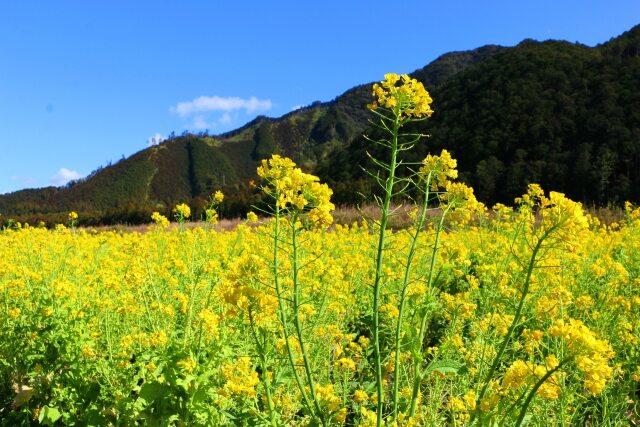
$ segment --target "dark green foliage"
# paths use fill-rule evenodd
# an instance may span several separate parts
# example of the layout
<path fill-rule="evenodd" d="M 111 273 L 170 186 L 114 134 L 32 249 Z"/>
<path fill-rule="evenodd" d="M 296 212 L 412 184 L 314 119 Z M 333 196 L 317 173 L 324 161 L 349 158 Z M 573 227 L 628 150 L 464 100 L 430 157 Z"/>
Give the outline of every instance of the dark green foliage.
<path fill-rule="evenodd" d="M 255 144 L 252 156 L 254 160 L 258 160 L 270 157 L 273 154 L 279 151 L 278 146 L 275 141 L 272 132 L 271 123 L 265 121 L 257 128 L 254 134 L 254 144 Z"/>
<path fill-rule="evenodd" d="M 45 187 L 47 188 L 21 190 L 16 192 L 0 196 L 0 214 L 5 216 L 9 213 L 16 215 L 22 215 L 31 214 L 39 212 L 50 197 L 62 189 L 54 187 Z M 4 218 L 0 215 L 0 222 Z"/>
<path fill-rule="evenodd" d="M 209 194 L 215 190 L 224 186 L 227 182 L 232 183 L 238 182 L 238 178 L 234 169 L 229 160 L 219 151 L 215 145 L 208 144 L 204 141 L 199 139 L 193 139 L 187 146 L 189 157 L 190 171 L 191 193 L 192 197 Z"/>
<path fill-rule="evenodd" d="M 639 199 L 640 177 L 640 95 L 637 90 L 640 85 L 640 62 L 637 56 L 611 56 L 616 52 L 630 50 L 621 48 L 613 49 L 607 44 L 594 48 L 562 42 L 540 42 L 526 41 L 512 49 L 506 50 L 488 60 L 457 75 L 445 85 L 434 90 L 436 115 L 423 129 L 433 135 L 429 145 L 432 152 L 448 147 L 458 160 L 461 173 L 486 202 L 510 201 L 525 190 L 527 183 L 538 182 L 546 189 L 564 192 L 571 198 L 598 205 Z M 615 40 L 616 45 L 637 45 L 640 37 L 639 27 Z"/>
<path fill-rule="evenodd" d="M 528 183 L 537 182 L 545 189 L 563 192 L 570 198 L 597 205 L 619 204 L 625 200 L 640 201 L 640 91 L 640 26 L 622 36 L 596 48 L 556 41 L 538 42 L 527 40 L 512 49 L 487 47 L 493 54 L 462 70 L 441 84 L 435 84 L 425 74 L 415 73 L 427 86 L 433 96 L 435 113 L 431 119 L 415 125 L 413 131 L 430 135 L 407 160 L 418 162 L 429 152 L 436 153 L 446 147 L 457 159 L 461 177 L 475 188 L 480 199 L 486 203 L 509 202 L 524 192 Z M 363 139 L 357 138 L 347 147 L 335 153 L 318 171 L 323 178 L 341 180 L 367 179 L 354 165 L 361 164 L 367 151 L 375 152 L 376 148 Z M 473 55 L 458 53 L 439 58 L 438 66 L 430 69 L 455 69 L 454 65 L 441 60 L 469 60 Z M 375 137 L 375 129 L 366 132 Z"/>

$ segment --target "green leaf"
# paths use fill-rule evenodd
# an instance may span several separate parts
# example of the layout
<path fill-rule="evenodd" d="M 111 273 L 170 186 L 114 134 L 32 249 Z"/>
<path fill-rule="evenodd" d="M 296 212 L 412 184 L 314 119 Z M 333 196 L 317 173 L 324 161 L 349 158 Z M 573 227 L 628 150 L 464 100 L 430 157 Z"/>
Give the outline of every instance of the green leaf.
<path fill-rule="evenodd" d="M 177 378 L 176 381 L 176 385 L 184 389 L 185 392 L 189 392 L 190 388 L 191 390 L 192 383 L 195 379 L 196 378 L 192 375 L 187 375 L 183 378 Z"/>
<path fill-rule="evenodd" d="M 39 423 L 46 425 L 54 425 L 57 420 L 60 419 L 62 415 L 57 408 L 53 407 L 43 406 L 40 412 L 39 419 Z"/>
<path fill-rule="evenodd" d="M 139 397 L 145 401 L 149 404 L 163 395 L 164 387 L 162 384 L 155 382 L 145 383 L 140 390 Z"/>
<path fill-rule="evenodd" d="M 462 375 L 468 372 L 468 368 L 464 363 L 451 360 L 438 360 L 440 361 L 435 361 L 429 364 L 427 368 L 424 370 L 423 375 L 425 376 L 434 372 L 437 372 L 443 374 L 449 374 Z"/>

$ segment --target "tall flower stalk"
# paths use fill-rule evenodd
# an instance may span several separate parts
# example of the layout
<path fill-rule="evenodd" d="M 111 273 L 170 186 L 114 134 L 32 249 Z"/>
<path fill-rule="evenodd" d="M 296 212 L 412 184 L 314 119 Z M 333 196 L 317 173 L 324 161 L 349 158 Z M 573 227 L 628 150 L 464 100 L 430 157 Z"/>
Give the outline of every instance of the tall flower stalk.
<path fill-rule="evenodd" d="M 374 101 L 368 108 L 378 116 L 379 122 L 373 124 L 387 135 L 382 139 L 368 139 L 372 142 L 378 144 L 387 149 L 388 160 L 378 159 L 371 155 L 372 162 L 380 169 L 376 175 L 372 174 L 383 191 L 380 207 L 380 216 L 378 240 L 375 259 L 375 275 L 372 291 L 372 334 L 374 350 L 374 366 L 377 401 L 376 406 L 377 413 L 376 422 L 377 426 L 382 426 L 385 392 L 382 372 L 381 333 L 380 317 L 381 293 L 385 284 L 383 268 L 387 243 L 387 226 L 392 212 L 390 208 L 392 197 L 401 195 L 406 189 L 408 184 L 397 190 L 398 179 L 397 172 L 402 163 L 398 158 L 399 153 L 412 148 L 422 135 L 401 133 L 401 128 L 410 122 L 430 117 L 433 112 L 431 106 L 432 99 L 422 84 L 406 75 L 386 74 L 384 80 L 373 86 Z M 393 399 L 397 401 L 397 391 Z M 394 413 L 397 405 L 394 404 Z"/>
<path fill-rule="evenodd" d="M 299 272 L 301 267 L 299 249 L 299 234 L 303 231 L 302 216 L 310 227 L 324 228 L 332 223 L 333 219 L 330 213 L 335 207 L 330 201 L 332 192 L 326 184 L 320 184 L 318 178 L 299 169 L 292 160 L 274 154 L 271 159 L 263 160 L 256 173 L 267 183 L 262 187 L 264 193 L 273 200 L 272 210 L 274 215 L 273 242 L 273 277 L 278 305 L 278 315 L 282 328 L 289 364 L 306 408 L 312 417 L 323 426 L 327 425 L 327 415 L 323 411 L 317 394 L 311 355 L 304 335 L 300 309 L 303 289 L 299 279 Z M 283 252 L 288 254 L 291 268 L 292 295 L 288 294 L 281 280 L 280 262 L 281 244 L 288 243 L 288 249 Z M 293 324 L 299 355 L 303 362 L 304 378 L 299 374 L 296 351 L 291 342 L 290 328 Z M 289 236 L 280 227 L 288 227 Z"/>

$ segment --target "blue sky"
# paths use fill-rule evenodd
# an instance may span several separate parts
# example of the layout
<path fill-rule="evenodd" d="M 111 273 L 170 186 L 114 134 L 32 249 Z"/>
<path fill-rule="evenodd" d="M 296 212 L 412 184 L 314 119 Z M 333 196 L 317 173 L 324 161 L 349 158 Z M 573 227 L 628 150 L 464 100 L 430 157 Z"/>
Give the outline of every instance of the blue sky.
<path fill-rule="evenodd" d="M 378 80 L 387 72 L 407 73 L 420 68 L 446 52 L 471 49 L 486 44 L 513 45 L 528 37 L 536 40 L 559 39 L 593 45 L 606 41 L 640 23 L 640 2 L 636 0 L 573 0 L 400 1 L 392 2 L 351 0 L 314 2 L 296 1 L 130 1 L 7 1 L 0 1 L 0 193 L 31 187 L 62 185 L 71 178 L 83 176 L 102 165 L 146 148 L 150 138 L 187 130 L 219 133 L 238 127 L 260 114 L 276 117 L 317 100 L 328 101 L 357 84 Z"/>

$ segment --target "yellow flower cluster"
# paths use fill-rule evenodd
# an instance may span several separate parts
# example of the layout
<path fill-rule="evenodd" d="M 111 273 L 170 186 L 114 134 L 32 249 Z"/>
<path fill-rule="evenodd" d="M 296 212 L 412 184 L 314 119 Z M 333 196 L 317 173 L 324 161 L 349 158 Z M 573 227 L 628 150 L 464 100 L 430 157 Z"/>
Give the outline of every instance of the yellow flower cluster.
<path fill-rule="evenodd" d="M 628 201 L 626 201 L 624 206 L 626 214 L 631 221 L 635 221 L 640 220 L 640 207 L 634 207 L 632 203 Z"/>
<path fill-rule="evenodd" d="M 393 73 L 385 74 L 385 79 L 379 83 L 373 84 L 373 95 L 375 99 L 372 104 L 368 105 L 370 109 L 374 110 L 380 107 L 390 110 L 401 119 L 429 117 L 434 113 L 431 107 L 432 99 L 421 82 L 405 74 L 401 76 Z"/>
<path fill-rule="evenodd" d="M 558 366 L 559 362 L 553 354 L 547 357 L 545 365 L 537 365 L 530 362 L 519 360 L 514 361 L 507 370 L 502 380 L 502 387 L 513 390 L 519 390 L 522 386 L 527 385 L 531 386 L 543 377 L 551 370 Z M 539 388 L 535 394 L 549 400 L 554 400 L 558 398 L 560 394 L 560 388 L 557 382 L 557 376 L 554 372 Z"/>
<path fill-rule="evenodd" d="M 246 356 L 241 356 L 236 361 L 229 363 L 222 364 L 221 370 L 223 377 L 226 381 L 224 385 L 223 392 L 233 396 L 252 398 L 256 396 L 256 387 L 259 383 L 258 374 L 254 371 L 252 363 L 250 358 Z"/>
<path fill-rule="evenodd" d="M 258 222 L 258 217 L 256 213 L 251 211 L 247 213 L 247 222 L 248 222 L 253 224 Z"/>
<path fill-rule="evenodd" d="M 566 235 L 583 230 L 589 227 L 589 217 L 585 215 L 581 203 L 575 202 L 566 198 L 564 194 L 551 191 L 548 198 L 545 196 L 544 192 L 538 184 L 529 184 L 527 193 L 521 197 L 516 199 L 516 203 L 519 204 L 525 213 L 539 212 L 542 217 L 541 229 L 548 229 L 553 226 L 562 225 Z"/>
<path fill-rule="evenodd" d="M 185 203 L 181 203 L 181 204 L 176 205 L 173 210 L 173 213 L 180 219 L 186 219 L 190 218 L 191 214 L 191 210 L 189 206 Z"/>
<path fill-rule="evenodd" d="M 151 333 L 140 332 L 136 334 L 128 335 L 124 336 L 121 340 L 121 348 L 125 351 L 129 350 L 132 346 L 137 345 L 141 347 L 153 347 L 166 346 L 169 340 L 166 332 L 162 331 L 156 331 Z"/>
<path fill-rule="evenodd" d="M 220 318 L 212 309 L 206 308 L 199 312 L 198 318 L 202 321 L 202 326 L 208 337 L 215 339 L 219 338 L 220 334 L 218 327 L 220 322 Z"/>
<path fill-rule="evenodd" d="M 151 216 L 152 221 L 161 227 L 165 228 L 169 226 L 170 224 L 169 220 L 164 216 L 157 212 L 153 212 Z"/>
<path fill-rule="evenodd" d="M 209 196 L 208 205 L 205 210 L 205 222 L 209 224 L 217 224 L 219 219 L 217 208 L 224 200 L 224 195 L 219 189 Z"/>
<path fill-rule="evenodd" d="M 449 182 L 446 186 L 446 192 L 442 195 L 442 199 L 451 207 L 470 206 L 476 207 L 479 203 L 476 199 L 472 188 L 460 182 Z"/>
<path fill-rule="evenodd" d="M 148 233 L 33 228 L 26 226 L 0 231 L 0 293 L 5 304 L 0 312 L 0 355 L 16 363 L 0 364 L 0 375 L 37 390 L 17 411 L 10 407 L 15 392 L 8 388 L 8 418 L 53 406 L 49 385 L 57 386 L 75 408 L 80 425 L 91 423 L 82 399 L 74 400 L 74 390 L 84 390 L 91 381 L 109 385 L 87 404 L 117 412 L 123 425 L 148 420 L 148 425 L 180 413 L 211 425 L 252 425 L 269 419 L 268 386 L 277 421 L 284 425 L 311 425 L 313 421 L 290 366 L 273 278 L 273 223 L 249 227 L 242 225 L 228 232 L 207 227 L 184 230 L 156 228 Z M 640 331 L 640 222 L 626 218 L 615 229 L 591 222 L 585 227 L 580 207 L 534 186 L 521 199 L 521 208 L 499 207 L 499 212 L 465 228 L 449 222 L 440 235 L 441 250 L 435 256 L 434 280 L 427 284 L 434 239 L 433 220 L 429 218 L 416 247 L 415 273 L 407 290 L 404 317 L 398 314 L 404 262 L 396 253 L 411 244 L 407 230 L 389 230 L 388 259 L 383 266 L 385 288 L 381 298 L 381 323 L 390 331 L 400 324 L 401 347 L 389 347 L 382 361 L 387 426 L 438 425 L 449 422 L 468 423 L 469 416 L 484 417 L 478 425 L 513 424 L 519 398 L 552 369 L 562 366 L 541 385 L 528 411 L 537 425 L 561 425 L 558 414 L 583 423 L 582 410 L 570 414 L 566 406 L 591 409 L 595 418 L 628 406 L 640 376 L 637 355 Z M 312 373 L 327 425 L 376 425 L 376 395 L 370 370 L 375 343 L 367 328 L 371 281 L 376 272 L 370 262 L 378 231 L 362 223 L 336 226 L 329 230 L 299 229 L 299 305 L 285 307 L 289 319 L 287 335 L 295 368 L 306 386 L 301 344 L 291 318 L 295 308 L 299 311 Z M 516 302 L 523 292 L 524 266 L 532 250 L 531 239 L 554 227 L 553 238 L 541 250 L 519 322 L 491 379 L 484 378 L 515 318 Z M 414 416 L 408 416 L 414 376 L 412 362 L 418 353 L 426 355 L 424 366 L 467 366 L 467 374 L 435 371 L 421 379 Z M 283 298 L 289 301 L 294 297 L 289 241 L 283 235 L 277 260 Z M 423 347 L 415 353 L 405 344 L 418 334 L 417 310 L 431 312 Z M 303 190 L 303 211 L 292 203 L 301 192 L 289 193 L 286 213 L 300 212 L 300 222 L 314 205 Z M 139 399 L 161 383 L 167 406 Z M 397 420 L 390 419 L 393 378 L 399 378 Z M 278 178 L 282 191 L 289 188 L 290 167 Z M 186 405 L 185 390 L 202 400 L 202 405 Z M 47 350 L 53 342 L 65 349 L 54 357 Z M 104 414 L 101 424 L 113 423 L 113 416 Z M 486 380 L 490 383 L 482 397 L 478 395 Z M 158 214 L 153 216 L 158 223 L 169 222 Z M 139 378 L 145 381 L 132 393 Z M 399 365 L 392 363 L 397 352 Z"/>
<path fill-rule="evenodd" d="M 195 369 L 197 366 L 197 362 L 190 357 L 188 357 L 177 362 L 176 365 L 182 369 L 187 373 L 192 373 Z"/>
<path fill-rule="evenodd" d="M 466 224 L 472 221 L 474 217 L 485 213 L 486 209 L 484 205 L 477 201 L 472 188 L 460 182 L 453 181 L 458 177 L 457 162 L 447 150 L 442 150 L 440 155 L 427 155 L 418 171 L 418 176 L 420 180 L 429 185 L 429 190 L 434 191 L 440 191 L 439 198 L 444 208 L 450 210 L 450 220 L 455 223 L 462 225 Z"/>
<path fill-rule="evenodd" d="M 559 319 L 548 329 L 551 336 L 563 338 L 572 356 L 576 357 L 576 364 L 585 377 L 585 387 L 594 395 L 600 394 L 606 385 L 607 381 L 611 379 L 613 375 L 613 368 L 608 365 L 609 361 L 614 358 L 615 354 L 611 346 L 606 340 L 598 339 L 596 334 L 587 327 L 582 321 L 570 318 L 569 323 L 565 323 L 563 319 Z"/>
<path fill-rule="evenodd" d="M 470 419 L 470 413 L 476 409 L 476 401 L 477 397 L 474 390 L 470 390 L 461 397 L 450 396 L 447 404 L 448 409 L 454 412 L 454 415 L 457 422 L 464 423 L 468 422 Z"/>
<path fill-rule="evenodd" d="M 274 154 L 270 159 L 265 159 L 257 169 L 258 176 L 267 182 L 262 191 L 275 200 L 280 209 L 292 209 L 300 213 L 305 210 L 309 210 L 308 217 L 316 227 L 325 227 L 334 222 L 330 212 L 336 208 L 330 201 L 332 190 L 325 184 L 319 183 L 319 178 L 313 175 L 305 173 L 297 167 L 291 159 Z"/>
<path fill-rule="evenodd" d="M 205 210 L 205 221 L 208 223 L 213 224 L 217 224 L 219 218 L 218 213 L 215 209 L 209 208 Z"/>
<path fill-rule="evenodd" d="M 340 410 L 342 405 L 342 399 L 336 395 L 335 389 L 333 384 L 329 384 L 325 385 L 318 384 L 316 387 L 316 395 L 319 401 L 324 407 L 327 411 L 332 413 L 336 412 Z"/>
<path fill-rule="evenodd" d="M 429 154 L 422 162 L 422 165 L 418 172 L 420 178 L 424 181 L 429 181 L 432 192 L 441 189 L 445 189 L 450 180 L 458 178 L 457 162 L 447 150 L 442 150 L 440 155 L 433 155 Z"/>

